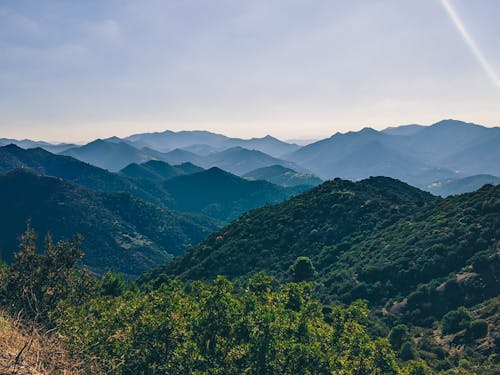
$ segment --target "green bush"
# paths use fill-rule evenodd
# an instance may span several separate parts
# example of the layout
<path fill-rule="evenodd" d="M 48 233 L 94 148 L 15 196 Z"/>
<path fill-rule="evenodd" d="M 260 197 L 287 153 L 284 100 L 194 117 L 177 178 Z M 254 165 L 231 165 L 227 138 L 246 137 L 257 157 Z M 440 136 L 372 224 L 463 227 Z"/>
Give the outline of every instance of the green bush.
<path fill-rule="evenodd" d="M 477 339 L 482 338 L 486 336 L 488 332 L 488 324 L 485 320 L 481 319 L 471 321 L 470 325 L 467 330 L 467 336 L 471 339 Z"/>
<path fill-rule="evenodd" d="M 443 334 L 452 334 L 469 327 L 471 319 L 469 312 L 464 307 L 460 307 L 456 310 L 453 310 L 445 314 L 441 322 L 441 329 Z"/>
<path fill-rule="evenodd" d="M 395 350 L 399 350 L 404 342 L 409 341 L 407 340 L 411 337 L 409 335 L 409 331 L 407 326 L 403 324 L 400 324 L 392 328 L 389 334 L 388 339 L 391 344 L 392 348 Z"/>

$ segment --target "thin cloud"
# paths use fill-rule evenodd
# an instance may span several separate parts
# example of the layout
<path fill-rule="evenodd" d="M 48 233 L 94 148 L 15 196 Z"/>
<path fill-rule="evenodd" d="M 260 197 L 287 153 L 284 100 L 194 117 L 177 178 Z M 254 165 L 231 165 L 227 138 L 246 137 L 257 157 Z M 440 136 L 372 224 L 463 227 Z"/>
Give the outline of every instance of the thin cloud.
<path fill-rule="evenodd" d="M 451 4 L 449 0 L 440 0 L 447 13 L 457 28 L 466 44 L 485 72 L 491 79 L 493 84 L 500 88 L 500 78 L 493 67 L 484 55 L 474 40 L 469 33 L 461 19 L 456 12 Z"/>

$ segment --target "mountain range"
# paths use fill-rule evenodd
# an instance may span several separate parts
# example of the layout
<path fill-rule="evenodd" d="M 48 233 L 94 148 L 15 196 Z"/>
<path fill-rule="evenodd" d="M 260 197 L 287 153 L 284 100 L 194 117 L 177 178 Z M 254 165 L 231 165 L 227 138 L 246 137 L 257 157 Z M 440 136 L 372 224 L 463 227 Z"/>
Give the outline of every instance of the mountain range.
<path fill-rule="evenodd" d="M 265 181 L 249 181 L 214 167 L 209 170 L 187 163 L 172 166 L 165 162 L 153 160 L 140 164 L 131 164 L 117 173 L 96 167 L 68 156 L 56 155 L 40 148 L 26 150 L 14 145 L 0 147 L 0 173 L 6 173 L 19 168 L 29 169 L 43 175 L 57 177 L 90 189 L 108 192 L 123 192 L 165 208 L 208 215 L 217 220 L 228 221 L 251 209 L 264 205 L 277 203 L 309 188 L 309 186 L 288 187 L 278 186 Z"/>
<path fill-rule="evenodd" d="M 113 137 L 103 140 L 97 140 L 83 146 L 59 145 L 28 141 L 12 141 L 25 147 L 38 146 L 68 155 L 116 173 L 132 163 L 140 164 L 150 160 L 164 161 L 170 164 L 179 164 L 188 162 L 203 168 L 217 167 L 240 176 L 246 175 L 257 169 L 271 167 L 278 165 L 292 170 L 299 174 L 308 174 L 324 180 L 338 177 L 354 180 L 381 175 L 399 179 L 419 188 L 433 190 L 427 186 L 434 186 L 441 182 L 479 175 L 500 176 L 500 127 L 489 128 L 456 120 L 443 120 L 430 126 L 408 125 L 387 128 L 381 131 L 365 128 L 360 131 L 335 134 L 329 138 L 308 144 L 302 147 L 269 137 L 246 139 L 232 138 L 205 131 L 191 131 L 151 133 L 138 134 L 123 138 Z M 265 172 L 267 181 L 279 181 L 281 170 L 271 168 Z M 449 190 L 450 194 L 462 192 Z M 269 176 L 275 170 L 276 176 Z"/>

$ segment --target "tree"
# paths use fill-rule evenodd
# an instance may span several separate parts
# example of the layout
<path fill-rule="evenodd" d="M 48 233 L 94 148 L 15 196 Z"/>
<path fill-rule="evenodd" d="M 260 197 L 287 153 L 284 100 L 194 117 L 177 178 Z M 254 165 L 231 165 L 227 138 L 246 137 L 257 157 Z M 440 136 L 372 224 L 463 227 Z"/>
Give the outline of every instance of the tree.
<path fill-rule="evenodd" d="M 467 329 L 467 336 L 471 339 L 477 339 L 485 337 L 488 333 L 488 322 L 482 319 L 478 319 L 471 322 L 469 327 Z"/>
<path fill-rule="evenodd" d="M 399 356 L 401 359 L 405 361 L 412 360 L 416 359 L 418 356 L 417 349 L 416 351 L 415 344 L 411 341 L 407 341 L 402 344 L 399 352 Z"/>
<path fill-rule="evenodd" d="M 4 298 L 11 311 L 16 314 L 22 312 L 26 318 L 49 324 L 49 313 L 55 310 L 59 302 L 65 299 L 77 304 L 83 303 L 95 290 L 96 286 L 95 280 L 89 275 L 88 271 L 78 269 L 78 263 L 84 254 L 80 249 L 81 237 L 77 236 L 73 242 L 61 241 L 54 243 L 50 235 L 46 237 L 44 253 L 38 253 L 36 247 L 36 233 L 29 225 L 21 239 L 20 250 L 15 257 L 15 261 L 9 269 L 7 277 Z"/>
<path fill-rule="evenodd" d="M 317 274 L 314 266 L 311 261 L 309 257 L 303 256 L 299 256 L 296 260 L 290 269 L 291 271 L 293 281 L 297 282 L 308 281 L 312 280 Z"/>
<path fill-rule="evenodd" d="M 403 324 L 400 324 L 392 328 L 388 336 L 388 339 L 391 344 L 392 348 L 395 350 L 399 350 L 404 342 L 408 341 L 410 337 L 409 336 L 409 331 L 407 326 Z"/>

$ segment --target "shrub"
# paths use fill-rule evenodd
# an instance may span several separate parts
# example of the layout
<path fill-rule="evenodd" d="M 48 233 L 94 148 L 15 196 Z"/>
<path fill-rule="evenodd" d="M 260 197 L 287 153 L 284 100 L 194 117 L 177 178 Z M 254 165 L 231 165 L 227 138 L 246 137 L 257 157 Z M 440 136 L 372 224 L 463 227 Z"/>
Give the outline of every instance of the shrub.
<path fill-rule="evenodd" d="M 443 334 L 450 334 L 455 333 L 461 330 L 468 328 L 470 323 L 471 319 L 469 312 L 463 307 L 459 307 L 458 309 L 449 312 L 445 314 L 441 322 L 441 329 Z"/>
<path fill-rule="evenodd" d="M 470 325 L 467 330 L 467 336 L 471 339 L 477 339 L 482 338 L 486 336 L 488 332 L 488 324 L 485 320 L 481 319 L 471 321 Z"/>

